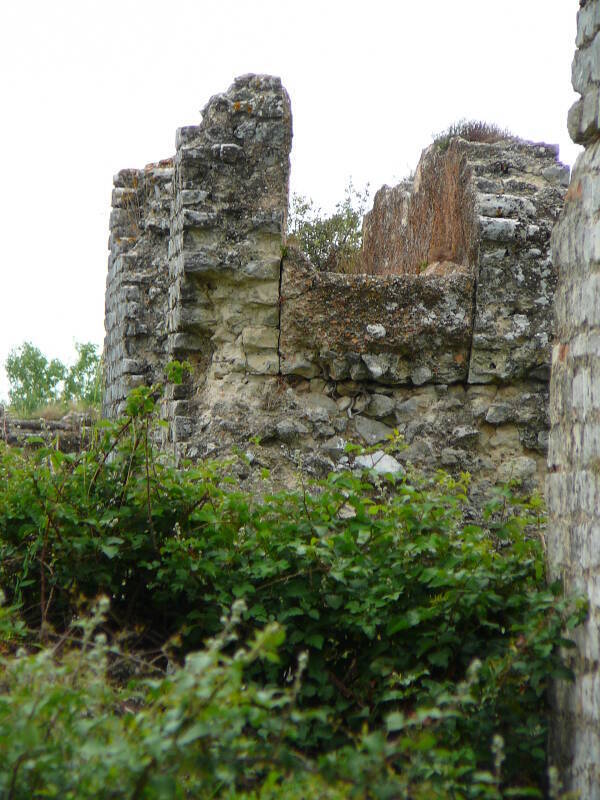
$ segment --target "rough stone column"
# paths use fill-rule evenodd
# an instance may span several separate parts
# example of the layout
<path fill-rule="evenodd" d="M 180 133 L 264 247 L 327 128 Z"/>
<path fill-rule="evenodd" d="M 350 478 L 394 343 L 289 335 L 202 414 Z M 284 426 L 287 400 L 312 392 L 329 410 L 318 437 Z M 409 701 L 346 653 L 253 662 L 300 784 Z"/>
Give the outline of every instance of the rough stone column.
<path fill-rule="evenodd" d="M 113 418 L 122 414 L 129 390 L 143 383 L 151 384 L 162 378 L 166 334 L 167 250 L 170 210 L 172 203 L 172 162 L 168 160 L 140 169 L 122 169 L 114 178 L 110 224 L 108 274 L 106 283 L 103 414 Z"/>
<path fill-rule="evenodd" d="M 468 143 L 466 153 L 474 175 L 479 232 L 479 263 L 469 380 L 470 384 L 505 383 L 520 380 L 536 381 L 546 387 L 549 379 L 553 318 L 552 307 L 557 275 L 551 256 L 550 235 L 562 207 L 570 170 L 558 161 L 558 146 L 509 139 L 495 144 Z"/>
<path fill-rule="evenodd" d="M 185 386 L 172 387 L 165 412 L 171 423 L 171 438 L 181 452 L 193 438 L 195 426 L 195 399 L 200 391 L 244 375 L 276 375 L 279 371 L 279 289 L 282 249 L 285 239 L 292 130 L 289 98 L 278 77 L 251 74 L 236 79 L 227 92 L 212 97 L 203 111 L 202 124 L 178 130 L 175 161 L 175 198 L 172 211 L 169 250 L 169 352 L 173 358 L 186 358 L 193 363 L 193 376 Z"/>
<path fill-rule="evenodd" d="M 553 259 L 559 270 L 559 284 L 556 296 L 557 339 L 553 349 L 551 388 L 551 427 L 547 492 L 550 520 L 548 528 L 548 557 L 551 577 L 564 579 L 566 593 L 584 593 L 590 602 L 589 620 L 576 634 L 577 648 L 570 657 L 577 678 L 574 684 L 559 683 L 555 689 L 555 710 L 551 740 L 551 761 L 559 765 L 565 788 L 588 800 L 600 799 L 600 660 L 599 637 L 600 615 L 600 224 L 598 214 L 600 210 L 600 0 L 581 0 L 578 17 L 577 50 L 573 64 L 573 86 L 582 96 L 569 112 L 569 131 L 574 141 L 585 145 L 586 149 L 576 162 L 561 218 L 553 233 Z"/>

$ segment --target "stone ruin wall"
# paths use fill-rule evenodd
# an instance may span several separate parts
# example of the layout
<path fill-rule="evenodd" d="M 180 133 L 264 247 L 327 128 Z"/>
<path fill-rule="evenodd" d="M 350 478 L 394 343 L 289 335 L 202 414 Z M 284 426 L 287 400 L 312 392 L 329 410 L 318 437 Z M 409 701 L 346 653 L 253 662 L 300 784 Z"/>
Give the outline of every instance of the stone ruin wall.
<path fill-rule="evenodd" d="M 141 170 L 126 169 L 119 172 L 114 179 L 110 225 L 108 270 L 106 298 L 104 358 L 105 362 L 103 412 L 108 417 L 118 416 L 129 391 L 140 384 L 153 382 L 161 378 L 166 352 L 166 321 L 165 306 L 168 278 L 169 218 L 173 184 L 173 168 L 171 160 L 150 165 Z"/>
<path fill-rule="evenodd" d="M 600 359 L 600 81 L 600 0 L 580 0 L 577 29 L 577 50 L 572 67 L 573 88 L 582 96 L 569 111 L 569 132 L 574 141 L 585 146 L 574 167 L 561 218 L 553 233 L 553 259 L 560 273 L 556 301 L 557 338 L 553 350 L 551 388 L 551 428 L 548 464 L 547 497 L 549 514 L 548 551 L 550 578 L 563 580 L 566 592 L 586 596 L 590 606 L 586 624 L 574 632 L 577 648 L 568 654 L 576 677 L 575 684 L 558 683 L 555 690 L 555 712 L 551 733 L 551 761 L 559 764 L 565 789 L 586 800 L 600 799 Z"/>
<path fill-rule="evenodd" d="M 558 162 L 556 147 L 511 139 L 491 145 L 453 140 L 445 154 L 431 148 L 424 153 L 413 183 L 380 192 L 365 222 L 365 259 L 374 275 L 347 275 L 319 272 L 285 241 L 292 129 L 289 99 L 278 78 L 246 75 L 208 102 L 200 125 L 178 130 L 174 159 L 142 170 L 120 172 L 115 180 L 107 289 L 105 414 L 121 414 L 129 387 L 153 380 L 170 358 L 189 359 L 194 370 L 182 386 L 169 386 L 162 411 L 170 424 L 166 447 L 179 456 L 221 455 L 260 436 L 262 460 L 285 480 L 299 467 L 318 475 L 347 463 L 346 441 L 379 444 L 397 427 L 409 447 L 396 458 L 430 469 L 470 470 L 482 485 L 518 477 L 531 487 L 542 485 L 548 432 L 547 404 L 555 272 L 549 254 L 549 234 L 562 205 L 569 170 Z M 135 198 L 136 226 L 131 226 L 129 198 Z"/>

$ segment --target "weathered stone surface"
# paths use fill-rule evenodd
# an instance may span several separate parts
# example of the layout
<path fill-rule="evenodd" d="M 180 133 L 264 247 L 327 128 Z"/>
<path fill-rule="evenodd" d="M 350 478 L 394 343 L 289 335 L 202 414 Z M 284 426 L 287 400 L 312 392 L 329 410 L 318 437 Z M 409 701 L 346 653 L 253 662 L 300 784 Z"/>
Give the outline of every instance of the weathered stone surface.
<path fill-rule="evenodd" d="M 356 431 L 361 438 L 369 447 L 380 442 L 386 441 L 393 433 L 393 429 L 380 422 L 358 415 L 354 420 L 354 426 Z"/>
<path fill-rule="evenodd" d="M 363 229 L 362 266 L 366 274 L 397 274 L 403 271 L 398 265 L 405 263 L 403 256 L 404 244 L 404 233 L 408 220 L 412 182 L 406 181 L 394 187 L 384 186 L 374 196 L 373 209 L 364 217 Z"/>
<path fill-rule="evenodd" d="M 280 348 L 282 374 L 308 375 L 307 365 L 312 365 L 311 374 L 324 374 L 333 381 L 370 380 L 390 385 L 411 383 L 411 374 L 419 375 L 418 369 L 426 370 L 426 379 L 444 384 L 466 379 L 472 325 L 474 282 L 472 276 L 462 273 L 445 277 L 399 276 L 376 277 L 319 272 L 297 252 L 293 251 L 283 261 Z"/>
<path fill-rule="evenodd" d="M 377 474 L 400 473 L 404 471 L 402 465 L 392 456 L 382 451 L 376 451 L 373 453 L 360 455 L 355 458 L 355 465 L 375 471 Z"/>
<path fill-rule="evenodd" d="M 423 152 L 413 183 L 405 182 L 392 189 L 384 187 L 376 194 L 373 208 L 364 219 L 363 265 L 366 272 L 377 274 L 396 273 L 417 276 L 448 276 L 463 272 L 478 276 L 469 371 L 470 383 L 506 382 L 527 377 L 548 381 L 550 361 L 550 342 L 553 334 L 551 309 L 557 276 L 550 255 L 550 232 L 558 216 L 569 177 L 569 170 L 557 161 L 557 147 L 509 138 L 492 144 L 471 142 L 456 138 L 445 151 L 434 145 Z M 420 365 L 410 377 L 417 386 L 436 378 Z"/>
<path fill-rule="evenodd" d="M 388 396 L 380 394 L 373 394 L 370 402 L 365 411 L 365 413 L 369 416 L 381 419 L 392 416 L 395 410 L 396 405 L 393 399 Z"/>
<path fill-rule="evenodd" d="M 547 494 L 549 514 L 548 539 L 548 560 L 551 579 L 563 579 L 566 593 L 585 594 L 589 602 L 589 616 L 584 628 L 576 632 L 577 649 L 568 653 L 576 678 L 574 684 L 557 682 L 554 688 L 554 713 L 551 731 L 551 760 L 559 766 L 564 789 L 588 800 L 600 799 L 600 590 L 600 525 L 600 327 L 598 284 L 600 257 L 600 227 L 598 223 L 600 188 L 600 129 L 598 113 L 600 78 L 600 0 L 582 0 L 578 18 L 577 52 L 573 65 L 573 86 L 582 96 L 569 113 L 569 130 L 573 139 L 587 146 L 575 165 L 563 212 L 552 236 L 553 255 L 560 277 L 556 300 L 557 339 L 553 349 L 550 401 L 551 430 L 549 444 Z"/>
<path fill-rule="evenodd" d="M 424 152 L 413 182 L 380 192 L 365 222 L 365 266 L 376 275 L 347 275 L 317 272 L 300 254 L 284 249 L 292 121 L 289 100 L 278 78 L 246 75 L 207 103 L 201 124 L 178 130 L 175 159 L 140 170 L 124 170 L 115 177 L 107 291 L 105 413 L 117 416 L 131 387 L 160 378 L 165 362 L 174 357 L 191 361 L 192 371 L 183 386 L 167 386 L 162 411 L 170 426 L 164 445 L 178 457 L 225 456 L 255 435 L 265 444 L 259 463 L 285 484 L 296 468 L 315 475 L 353 463 L 344 451 L 346 441 L 377 444 L 398 428 L 408 447 L 396 459 L 429 470 L 444 466 L 473 473 L 476 494 L 497 480 L 502 464 L 511 464 L 529 489 L 540 484 L 548 435 L 546 371 L 552 282 L 548 275 L 547 232 L 561 202 L 565 173 L 554 148 L 513 139 L 487 146 L 453 140 L 445 151 L 431 147 Z M 591 280 L 577 301 L 559 297 L 559 302 L 577 302 L 591 320 L 597 317 L 596 284 Z M 579 378 L 584 404 L 596 403 L 588 377 Z M 600 241 L 577 229 L 589 252 L 600 251 Z M 576 249 L 576 236 L 566 245 L 569 253 Z"/>
<path fill-rule="evenodd" d="M 144 170 L 123 170 L 115 176 L 110 223 L 108 274 L 106 288 L 104 363 L 104 381 L 103 414 L 114 417 L 122 413 L 127 395 L 132 388 L 143 383 L 151 384 L 161 377 L 165 360 L 169 216 L 173 190 L 173 175 L 172 162 L 169 160 L 149 165 Z"/>
<path fill-rule="evenodd" d="M 477 192 L 476 207 L 479 218 L 479 265 L 473 338 L 469 374 L 469 382 L 506 382 L 529 377 L 545 382 L 549 379 L 550 345 L 553 334 L 552 304 L 556 283 L 556 270 L 551 263 L 550 234 L 562 205 L 569 170 L 558 162 L 556 147 L 510 139 L 495 144 L 473 143 L 464 146 L 474 174 L 495 176 L 496 192 Z"/>
<path fill-rule="evenodd" d="M 434 263 L 452 265 L 445 271 L 455 271 L 465 267 L 472 272 L 477 259 L 477 222 L 474 207 L 474 190 L 471 171 L 460 140 L 454 140 L 446 150 L 433 145 L 423 152 L 413 181 L 405 181 L 393 188 L 385 186 L 375 195 L 373 208 L 364 218 L 362 264 L 365 273 L 381 275 L 394 274 L 417 275 Z"/>

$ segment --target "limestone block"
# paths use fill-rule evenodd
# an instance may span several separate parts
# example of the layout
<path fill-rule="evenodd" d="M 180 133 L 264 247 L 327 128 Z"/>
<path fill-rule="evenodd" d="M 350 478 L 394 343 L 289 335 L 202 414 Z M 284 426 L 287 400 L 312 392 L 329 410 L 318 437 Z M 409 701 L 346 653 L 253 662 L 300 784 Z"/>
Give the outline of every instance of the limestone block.
<path fill-rule="evenodd" d="M 361 416 L 354 417 L 354 425 L 357 433 L 369 446 L 386 441 L 393 433 L 393 429 L 378 421 Z"/>
<path fill-rule="evenodd" d="M 419 405 L 417 399 L 412 397 L 400 403 L 396 406 L 395 413 L 396 421 L 399 423 L 407 422 L 415 418 L 415 417 L 419 412 Z"/>
<path fill-rule="evenodd" d="M 480 216 L 479 220 L 482 238 L 495 242 L 511 242 L 518 238 L 525 239 L 525 230 L 518 220 L 512 219 L 492 218 Z"/>
<path fill-rule="evenodd" d="M 279 281 L 280 265 L 280 258 L 273 258 L 271 259 L 256 259 L 248 262 L 243 265 L 240 270 L 240 274 L 256 280 L 264 280 Z"/>
<path fill-rule="evenodd" d="M 537 464 L 534 459 L 523 456 L 511 459 L 502 464 L 498 472 L 498 478 L 500 482 L 507 483 L 514 480 L 521 481 L 525 481 L 530 480 L 536 476 L 537 470 Z"/>
<path fill-rule="evenodd" d="M 433 377 L 433 373 L 429 366 L 425 365 L 420 365 L 413 369 L 410 376 L 412 383 L 416 386 L 420 386 L 424 384 L 429 382 Z"/>
<path fill-rule="evenodd" d="M 365 412 L 369 416 L 381 419 L 393 415 L 396 405 L 395 401 L 390 397 L 376 393 L 371 396 L 371 400 Z"/>
<path fill-rule="evenodd" d="M 263 351 L 256 353 L 248 353 L 246 357 L 246 369 L 250 374 L 261 375 L 277 375 L 279 372 L 279 357 L 277 351 Z"/>
<path fill-rule="evenodd" d="M 245 351 L 270 349 L 271 350 L 276 350 L 278 346 L 279 336 L 278 328 L 262 326 L 248 327 L 244 328 L 242 335 L 243 346 Z"/>
<path fill-rule="evenodd" d="M 590 41 L 600 29 L 600 5 L 596 2 L 589 2 L 581 7 L 577 16 L 577 33 L 576 44 L 578 48 L 581 48 L 589 43 Z"/>
<path fill-rule="evenodd" d="M 536 217 L 536 208 L 532 201 L 528 198 L 509 194 L 493 193 L 494 194 L 481 192 L 476 195 L 476 209 L 481 216 L 493 218 L 511 218 L 520 219 L 524 217 Z"/>
<path fill-rule="evenodd" d="M 355 459 L 355 465 L 374 471 L 378 474 L 386 474 L 390 473 L 395 474 L 404 472 L 402 465 L 392 456 L 384 452 L 378 450 L 373 453 L 357 456 Z"/>
<path fill-rule="evenodd" d="M 475 441 L 479 437 L 480 433 L 478 428 L 470 426 L 457 426 L 451 433 L 450 439 L 455 443 L 465 446 Z"/>
<path fill-rule="evenodd" d="M 304 424 L 298 421 L 289 419 L 279 422 L 276 427 L 277 438 L 281 439 L 282 441 L 289 442 L 298 438 L 299 436 L 308 434 L 309 430 Z"/>
<path fill-rule="evenodd" d="M 591 84 L 600 83 L 600 37 L 596 34 L 590 42 L 576 52 L 572 66 L 572 81 L 573 89 L 580 94 L 584 94 L 586 90 Z"/>
<path fill-rule="evenodd" d="M 323 451 L 334 458 L 339 458 L 345 454 L 346 440 L 340 436 L 333 436 L 325 441 L 322 446 Z"/>
<path fill-rule="evenodd" d="M 185 441 L 189 439 L 194 429 L 195 422 L 192 418 L 179 416 L 175 416 L 173 419 L 172 429 L 173 435 L 173 441 Z"/>
<path fill-rule="evenodd" d="M 307 378 L 312 378 L 320 374 L 320 370 L 316 354 L 304 351 L 299 351 L 290 353 L 281 353 L 281 370 L 282 374 L 295 375 Z M 337 374 L 341 377 L 344 376 L 338 372 Z"/>
<path fill-rule="evenodd" d="M 600 91 L 598 86 L 590 86 L 586 91 L 582 98 L 574 103 L 569 112 L 568 119 L 568 128 L 570 136 L 575 142 L 583 144 L 592 140 L 597 134 L 600 129 Z"/>
<path fill-rule="evenodd" d="M 246 367 L 246 356 L 242 348 L 240 339 L 233 342 L 223 342 L 216 352 L 213 353 L 212 362 L 216 370 L 217 376 L 223 376 L 229 371 L 235 372 L 244 371 Z"/>
<path fill-rule="evenodd" d="M 324 411 L 327 419 L 331 415 L 337 413 L 337 402 L 323 393 L 311 393 L 302 397 L 298 402 L 300 407 L 305 410 L 311 409 L 314 410 Z"/>
<path fill-rule="evenodd" d="M 279 302 L 279 283 L 275 281 L 258 281 L 247 287 L 244 297 L 245 302 L 248 306 L 255 305 L 266 305 L 277 306 Z"/>

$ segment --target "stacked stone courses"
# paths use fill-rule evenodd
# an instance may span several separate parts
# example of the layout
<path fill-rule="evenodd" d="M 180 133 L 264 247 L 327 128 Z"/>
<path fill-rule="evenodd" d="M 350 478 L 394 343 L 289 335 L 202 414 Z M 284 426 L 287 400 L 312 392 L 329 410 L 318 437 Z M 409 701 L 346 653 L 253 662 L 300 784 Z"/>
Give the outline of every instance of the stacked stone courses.
<path fill-rule="evenodd" d="M 178 130 L 175 161 L 175 194 L 172 211 L 169 250 L 168 350 L 171 357 L 191 360 L 197 380 L 192 379 L 183 389 L 172 388 L 166 416 L 172 421 L 171 440 L 176 443 L 192 440 L 195 428 L 194 399 L 205 381 L 218 380 L 234 372 L 273 376 L 279 373 L 279 291 L 281 248 L 285 234 L 289 178 L 289 154 L 291 147 L 291 113 L 289 99 L 278 78 L 250 75 L 237 79 L 227 93 L 214 96 L 205 107 L 201 125 Z"/>
<path fill-rule="evenodd" d="M 149 165 L 143 170 L 122 170 L 114 178 L 110 224 L 108 274 L 106 293 L 104 368 L 105 391 L 103 401 L 103 414 L 113 418 L 123 412 L 124 404 L 130 390 L 140 384 L 151 383 L 162 377 L 166 336 L 165 304 L 167 285 L 167 252 L 173 169 L 170 161 Z"/>
<path fill-rule="evenodd" d="M 577 48 L 572 71 L 573 86 L 581 96 L 569 112 L 568 125 L 573 140 L 586 146 L 574 167 L 561 218 L 553 233 L 553 257 L 560 273 L 555 302 L 557 331 L 552 360 L 551 395 L 551 429 L 548 462 L 547 497 L 549 510 L 548 555 L 551 579 L 563 579 L 567 593 L 583 594 L 589 601 L 589 617 L 584 627 L 576 631 L 577 649 L 570 655 L 576 683 L 556 685 L 551 758 L 559 764 L 565 788 L 588 800 L 600 799 L 600 307 L 600 4 L 599 0 L 581 1 L 577 29 Z"/>
<path fill-rule="evenodd" d="M 161 379 L 165 364 L 173 358 L 190 361 L 193 370 L 182 386 L 168 386 L 162 409 L 169 426 L 164 446 L 177 456 L 225 455 L 258 436 L 282 479 L 298 467 L 318 475 L 349 463 L 344 447 L 349 440 L 378 445 L 397 428 L 408 447 L 395 463 L 399 469 L 406 460 L 426 469 L 470 470 L 484 484 L 518 477 L 532 488 L 542 483 L 547 447 L 550 344 L 553 335 L 552 306 L 556 275 L 550 256 L 550 231 L 561 208 L 569 171 L 558 161 L 556 147 L 512 138 L 490 144 L 453 139 L 445 150 L 434 145 L 424 151 L 413 181 L 379 191 L 364 224 L 363 275 L 320 272 L 286 240 L 292 122 L 289 98 L 278 77 L 248 74 L 208 101 L 200 124 L 178 130 L 174 159 L 137 170 L 124 170 L 115 177 L 106 302 L 105 414 L 119 416 L 132 386 Z"/>

